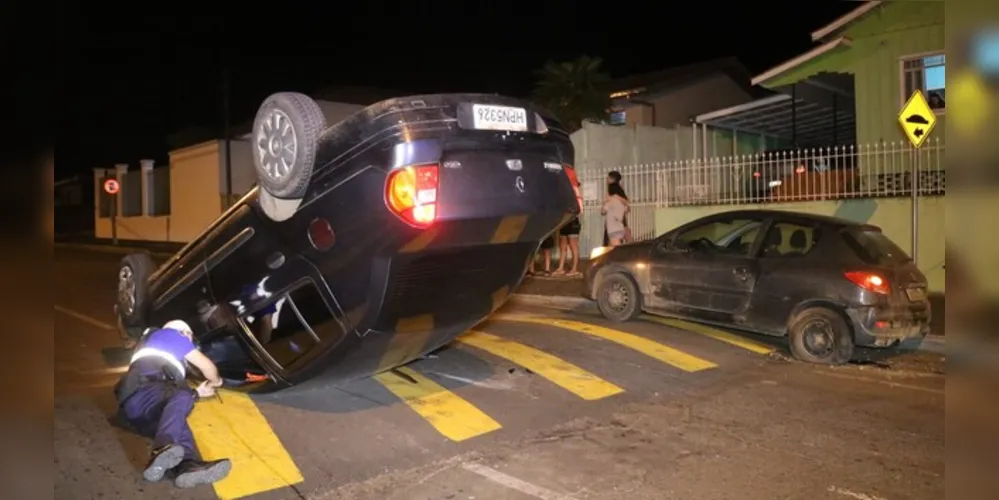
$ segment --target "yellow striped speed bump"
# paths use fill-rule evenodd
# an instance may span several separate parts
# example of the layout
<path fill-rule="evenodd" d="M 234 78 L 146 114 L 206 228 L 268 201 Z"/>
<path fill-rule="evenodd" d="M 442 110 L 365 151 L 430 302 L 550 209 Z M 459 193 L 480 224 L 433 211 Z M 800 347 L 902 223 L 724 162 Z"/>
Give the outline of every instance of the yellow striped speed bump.
<path fill-rule="evenodd" d="M 596 400 L 624 392 L 621 388 L 596 376 L 589 372 L 570 363 L 531 347 L 484 332 L 473 330 L 459 337 L 458 341 L 508 360 L 530 370 L 540 376 L 586 400 Z"/>
<path fill-rule="evenodd" d="M 677 319 L 660 317 L 649 315 L 643 315 L 642 319 L 694 333 L 703 335 L 759 354 L 769 354 L 775 350 L 773 347 L 753 341 L 738 335 L 705 325 Z"/>
<path fill-rule="evenodd" d="M 454 441 L 461 441 L 500 429 L 501 425 L 476 407 L 452 392 L 410 368 L 401 367 L 396 370 L 403 376 L 392 372 L 384 372 L 373 377 L 380 383 L 399 398 L 443 435 Z"/>
<path fill-rule="evenodd" d="M 498 315 L 492 317 L 496 319 L 523 322 L 545 325 L 579 332 L 608 340 L 632 349 L 667 364 L 688 372 L 694 372 L 718 367 L 714 363 L 640 336 L 621 331 L 571 320 L 535 316 L 519 315 Z"/>
<path fill-rule="evenodd" d="M 213 485 L 216 493 L 220 499 L 235 499 L 293 485 L 303 481 L 303 476 L 273 430 L 256 405 L 247 394 L 229 391 L 219 391 L 219 397 L 198 401 L 188 420 L 200 453 L 205 460 L 228 458 L 232 461 L 232 469 L 227 477 Z"/>

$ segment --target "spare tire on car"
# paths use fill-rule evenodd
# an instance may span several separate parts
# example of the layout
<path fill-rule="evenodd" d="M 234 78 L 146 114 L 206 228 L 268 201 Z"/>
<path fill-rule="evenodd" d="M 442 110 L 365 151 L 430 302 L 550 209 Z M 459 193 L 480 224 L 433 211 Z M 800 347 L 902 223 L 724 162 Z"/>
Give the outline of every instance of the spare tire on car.
<path fill-rule="evenodd" d="M 312 99 L 304 94 L 289 92 L 272 94 L 261 104 L 254 121 L 251 149 L 259 187 L 258 199 L 261 207 L 267 216 L 276 221 L 286 220 L 292 216 L 302 201 L 314 170 L 320 136 L 326 127 L 325 118 L 319 105 Z"/>

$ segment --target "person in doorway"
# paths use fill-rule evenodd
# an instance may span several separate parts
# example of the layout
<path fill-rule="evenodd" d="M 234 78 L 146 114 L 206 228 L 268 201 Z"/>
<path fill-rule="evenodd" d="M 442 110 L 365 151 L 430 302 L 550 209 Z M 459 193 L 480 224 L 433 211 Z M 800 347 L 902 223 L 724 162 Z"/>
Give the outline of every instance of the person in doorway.
<path fill-rule="evenodd" d="M 539 248 L 543 254 L 544 264 L 544 271 L 540 274 L 546 276 L 551 273 L 551 252 L 554 245 L 554 236 L 550 236 L 543 240 Z M 534 276 L 539 274 L 535 271 L 536 261 L 536 253 L 531 262 L 528 272 L 528 276 Z"/>
<path fill-rule="evenodd" d="M 608 246 L 617 246 L 626 241 L 628 232 L 625 223 L 625 219 L 630 207 L 627 199 L 622 188 L 617 184 L 610 184 L 608 187 L 608 193 L 601 212 L 605 217 L 605 227 L 608 238 Z"/>
<path fill-rule="evenodd" d="M 227 459 L 202 462 L 197 453 L 192 432 L 186 420 L 193 409 L 196 397 L 211 397 L 223 382 L 214 363 L 194 346 L 192 329 L 185 321 L 175 320 L 167 323 L 162 328 L 150 331 L 140 340 L 132 357 L 127 371 L 115 386 L 115 394 L 119 407 L 119 413 L 128 424 L 139 433 L 153 438 L 153 451 L 142 476 L 148 481 L 161 481 L 168 472 L 173 475 L 175 485 L 184 488 L 216 482 L 226 477 L 231 469 L 231 462 Z M 197 368 L 206 380 L 192 390 L 186 383 L 187 362 Z"/>
<path fill-rule="evenodd" d="M 577 216 L 559 230 L 559 260 L 557 268 L 552 274 L 555 276 L 581 277 L 581 274 L 578 269 L 579 263 L 579 236 L 581 229 L 581 224 Z M 567 271 L 565 267 L 567 254 L 571 252 L 572 255 L 571 266 Z"/>
<path fill-rule="evenodd" d="M 619 190 L 619 194 L 627 202 L 628 198 L 621 184 L 622 176 L 618 171 L 610 171 L 607 176 L 606 181 L 608 188 L 608 193 L 612 189 L 611 186 L 616 186 L 615 191 Z M 610 239 L 605 225 L 603 241 L 603 246 L 610 246 Z M 626 215 L 623 221 L 623 223 L 627 231 L 629 228 Z"/>

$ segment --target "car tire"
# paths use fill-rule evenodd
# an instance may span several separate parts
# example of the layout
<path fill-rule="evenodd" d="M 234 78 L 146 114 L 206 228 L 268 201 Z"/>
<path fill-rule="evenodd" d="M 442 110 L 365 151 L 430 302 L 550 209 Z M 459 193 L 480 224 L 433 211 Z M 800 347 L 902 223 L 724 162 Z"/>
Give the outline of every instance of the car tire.
<path fill-rule="evenodd" d="M 854 345 L 852 332 L 843 317 L 836 311 L 823 307 L 812 307 L 797 313 L 791 322 L 789 330 L 789 345 L 792 355 L 798 360 L 817 364 L 836 365 L 841 365 L 851 361 L 854 351 Z"/>
<path fill-rule="evenodd" d="M 139 338 L 146 327 L 146 314 L 148 307 L 148 279 L 155 271 L 157 266 L 148 253 L 137 253 L 125 256 L 120 262 L 118 273 L 116 310 L 120 324 L 126 335 L 133 338 Z"/>
<path fill-rule="evenodd" d="M 304 94 L 289 92 L 281 92 L 269 96 L 261 105 L 254 120 L 251 147 L 253 161 L 259 185 L 271 201 L 261 205 L 266 215 L 276 220 L 284 220 L 290 217 L 288 210 L 294 211 L 304 195 L 309 183 L 315 166 L 320 136 L 326 127 L 325 118 L 321 109 L 315 101 Z"/>
<path fill-rule="evenodd" d="M 621 272 L 616 272 L 606 276 L 601 280 L 595 295 L 598 309 L 605 318 L 615 322 L 626 322 L 636 319 L 642 312 L 642 297 L 637 285 L 631 277 Z"/>

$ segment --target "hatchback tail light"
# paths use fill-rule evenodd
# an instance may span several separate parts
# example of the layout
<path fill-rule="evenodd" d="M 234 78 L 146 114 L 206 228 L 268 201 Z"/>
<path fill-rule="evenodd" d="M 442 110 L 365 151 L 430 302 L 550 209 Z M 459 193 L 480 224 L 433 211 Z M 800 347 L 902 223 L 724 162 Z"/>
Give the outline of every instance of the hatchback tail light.
<path fill-rule="evenodd" d="M 583 198 L 581 193 L 579 180 L 573 166 L 569 165 L 564 165 L 563 171 L 564 170 L 572 186 L 581 213 L 583 210 Z"/>
<path fill-rule="evenodd" d="M 845 277 L 852 282 L 864 289 L 872 292 L 884 295 L 890 294 L 890 289 L 888 281 L 881 274 L 864 271 L 850 271 L 845 273 Z"/>
<path fill-rule="evenodd" d="M 439 183 L 438 168 L 436 164 L 410 166 L 394 169 L 389 175 L 386 182 L 386 202 L 391 211 L 411 225 L 418 227 L 428 227 L 435 221 L 437 213 L 436 208 Z"/>

